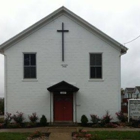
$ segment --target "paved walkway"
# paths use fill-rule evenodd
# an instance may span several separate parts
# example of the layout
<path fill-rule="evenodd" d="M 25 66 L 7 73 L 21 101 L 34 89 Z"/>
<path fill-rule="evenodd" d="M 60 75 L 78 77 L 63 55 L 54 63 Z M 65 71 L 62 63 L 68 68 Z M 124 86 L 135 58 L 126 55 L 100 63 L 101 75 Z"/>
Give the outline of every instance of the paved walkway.
<path fill-rule="evenodd" d="M 49 138 L 49 140 L 71 140 L 72 138 L 71 137 L 71 133 L 77 130 L 77 128 L 71 127 L 67 127 L 61 128 L 63 127 L 59 128 L 61 127 L 57 127 L 53 128 L 49 128 L 49 131 L 47 132 L 51 132 L 51 134 Z"/>
<path fill-rule="evenodd" d="M 19 129 L 0 129 L 0 132 L 22 132 L 20 133 L 29 132 L 34 132 L 38 130 L 38 131 L 45 132 L 51 132 L 49 139 L 50 140 L 71 140 L 72 138 L 71 139 L 71 134 L 72 132 L 77 131 L 83 127 L 37 127 L 39 128 L 35 128 L 21 129 L 23 128 Z M 85 130 L 90 131 L 140 131 L 140 128 L 84 128 Z"/>

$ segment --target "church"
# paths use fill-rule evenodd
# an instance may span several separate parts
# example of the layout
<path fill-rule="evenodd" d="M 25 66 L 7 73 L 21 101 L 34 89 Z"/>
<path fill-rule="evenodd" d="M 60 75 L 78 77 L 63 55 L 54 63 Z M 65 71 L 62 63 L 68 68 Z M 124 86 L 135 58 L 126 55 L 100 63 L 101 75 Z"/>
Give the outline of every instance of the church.
<path fill-rule="evenodd" d="M 28 115 L 36 112 L 39 118 L 40 116 L 45 115 L 49 123 L 60 122 L 66 122 L 79 123 L 83 114 L 87 116 L 90 122 L 90 114 L 95 114 L 102 118 L 108 110 L 115 122 L 116 118 L 115 113 L 121 110 L 121 96 L 120 92 L 121 86 L 121 56 L 127 52 L 127 48 L 104 33 L 65 7 L 60 7 L 60 8 L 12 38 L 4 43 L 0 45 L 0 53 L 4 55 L 5 63 L 5 112 L 14 114 L 18 111 L 23 112 L 27 122 L 28 120 Z"/>

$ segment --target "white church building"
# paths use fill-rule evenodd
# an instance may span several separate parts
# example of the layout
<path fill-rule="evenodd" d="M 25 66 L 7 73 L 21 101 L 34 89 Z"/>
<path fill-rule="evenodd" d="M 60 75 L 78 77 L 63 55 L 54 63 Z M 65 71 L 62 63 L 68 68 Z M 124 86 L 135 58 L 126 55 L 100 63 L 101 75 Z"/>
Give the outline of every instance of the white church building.
<path fill-rule="evenodd" d="M 121 96 L 120 92 L 121 86 L 121 63 L 121 56 L 127 52 L 127 48 L 107 35 L 72 12 L 64 7 L 62 7 L 57 10 L 20 33 L 4 43 L 0 45 L 0 53 L 4 55 L 5 61 L 5 111 L 14 114 L 18 111 L 23 112 L 26 119 L 28 120 L 28 115 L 36 112 L 40 118 L 44 114 L 49 122 L 80 122 L 81 117 L 84 113 L 90 120 L 90 114 L 96 114 L 100 117 L 106 114 L 107 109 L 114 119 L 116 119 L 115 113 L 121 110 Z"/>

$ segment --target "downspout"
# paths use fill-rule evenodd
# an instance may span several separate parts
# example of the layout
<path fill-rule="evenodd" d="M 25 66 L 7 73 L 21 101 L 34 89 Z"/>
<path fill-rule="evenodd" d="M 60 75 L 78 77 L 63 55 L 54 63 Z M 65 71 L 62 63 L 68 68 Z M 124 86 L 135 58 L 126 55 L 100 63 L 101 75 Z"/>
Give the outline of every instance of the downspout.
<path fill-rule="evenodd" d="M 7 109 L 7 65 L 6 67 L 7 63 L 7 58 L 5 54 L 4 54 L 4 50 L 0 50 L 0 54 L 4 55 L 4 111 L 4 115 L 6 115 Z"/>
<path fill-rule="evenodd" d="M 77 123 L 77 100 L 76 95 L 77 95 L 75 91 L 75 123 Z"/>
<path fill-rule="evenodd" d="M 51 107 L 52 109 L 51 104 L 51 91 L 50 94 L 50 125 L 51 123 L 51 109 L 52 111 Z"/>
<path fill-rule="evenodd" d="M 121 111 L 121 55 L 123 54 L 120 54 L 119 57 L 119 76 L 120 74 L 119 79 L 120 77 L 119 82 L 119 96 L 118 99 L 119 97 L 118 102 L 118 107 Z"/>
<path fill-rule="evenodd" d="M 6 116 L 7 108 L 7 57 L 8 56 L 4 55 L 4 100 L 5 104 L 4 102 L 5 106 L 5 112 L 4 110 Z"/>

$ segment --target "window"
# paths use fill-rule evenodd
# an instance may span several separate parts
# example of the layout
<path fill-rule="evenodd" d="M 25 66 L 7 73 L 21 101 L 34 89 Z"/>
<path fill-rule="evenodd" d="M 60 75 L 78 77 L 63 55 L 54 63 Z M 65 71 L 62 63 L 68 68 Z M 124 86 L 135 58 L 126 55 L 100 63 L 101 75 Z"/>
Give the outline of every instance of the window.
<path fill-rule="evenodd" d="M 100 53 L 96 53 L 94 54 L 90 54 L 90 76 L 91 80 L 92 78 L 97 79 L 101 79 L 102 77 L 102 54 Z"/>
<path fill-rule="evenodd" d="M 24 78 L 36 78 L 36 54 L 34 53 L 29 53 L 31 54 L 28 53 L 26 54 L 24 54 Z"/>
<path fill-rule="evenodd" d="M 132 98 L 132 94 L 130 93 L 128 93 L 128 98 Z"/>

